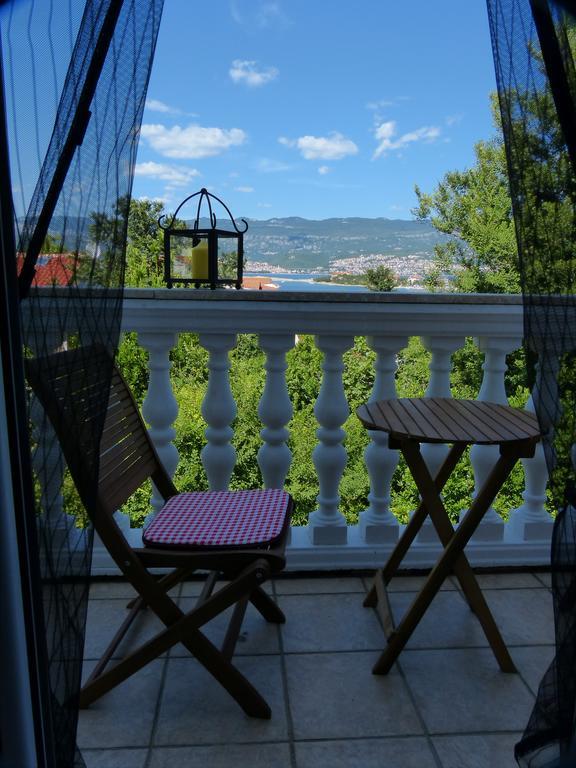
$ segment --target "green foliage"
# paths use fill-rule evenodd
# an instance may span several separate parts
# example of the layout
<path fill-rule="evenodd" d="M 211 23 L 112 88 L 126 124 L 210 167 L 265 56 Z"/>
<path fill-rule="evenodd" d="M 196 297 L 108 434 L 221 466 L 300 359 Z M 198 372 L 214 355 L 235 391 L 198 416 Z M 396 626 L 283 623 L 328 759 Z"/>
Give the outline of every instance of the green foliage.
<path fill-rule="evenodd" d="M 434 191 L 428 194 L 415 187 L 418 204 L 412 213 L 420 220 L 429 220 L 437 230 L 453 237 L 448 243 L 435 246 L 434 266 L 426 281 L 429 291 L 450 288 L 460 292 L 493 293 L 518 293 L 520 288 L 516 240 L 509 192 L 505 150 L 495 103 L 493 98 L 493 114 L 497 133 L 491 140 L 478 142 L 475 147 L 475 164 L 469 169 L 447 172 Z M 448 274 L 454 275 L 454 281 L 450 287 L 445 279 Z"/>
<path fill-rule="evenodd" d="M 387 292 L 392 291 L 398 282 L 394 271 L 389 267 L 385 265 L 379 265 L 366 271 L 366 281 L 369 288 L 374 291 L 378 291 Z"/>

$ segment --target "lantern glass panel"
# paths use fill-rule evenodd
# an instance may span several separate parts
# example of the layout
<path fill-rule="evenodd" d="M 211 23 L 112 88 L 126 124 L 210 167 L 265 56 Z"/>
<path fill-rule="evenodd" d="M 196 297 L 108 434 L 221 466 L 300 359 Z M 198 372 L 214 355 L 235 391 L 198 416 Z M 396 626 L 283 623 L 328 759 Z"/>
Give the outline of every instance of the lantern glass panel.
<path fill-rule="evenodd" d="M 219 278 L 224 279 L 236 280 L 238 272 L 238 238 L 235 236 L 228 237 L 224 236 L 220 236 L 218 240 L 218 274 Z"/>
<path fill-rule="evenodd" d="M 190 236 L 171 234 L 170 239 L 171 275 L 174 280 L 182 279 L 208 281 L 209 276 L 208 247 L 208 238 L 202 236 L 194 238 Z"/>

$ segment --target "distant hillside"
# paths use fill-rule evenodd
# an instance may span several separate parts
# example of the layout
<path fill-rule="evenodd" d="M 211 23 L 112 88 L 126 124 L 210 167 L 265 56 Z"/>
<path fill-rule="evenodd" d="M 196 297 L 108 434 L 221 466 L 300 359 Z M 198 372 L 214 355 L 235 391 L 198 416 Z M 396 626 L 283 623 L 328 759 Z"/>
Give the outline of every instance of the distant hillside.
<path fill-rule="evenodd" d="M 263 220 L 248 219 L 249 228 L 245 238 L 245 256 L 250 261 L 260 261 L 291 269 L 313 270 L 327 268 L 332 260 L 377 254 L 400 258 L 414 255 L 423 260 L 432 258 L 434 245 L 445 241 L 445 237 L 437 232 L 429 223 L 397 219 L 375 218 L 334 218 L 322 220 L 310 220 L 298 217 Z"/>

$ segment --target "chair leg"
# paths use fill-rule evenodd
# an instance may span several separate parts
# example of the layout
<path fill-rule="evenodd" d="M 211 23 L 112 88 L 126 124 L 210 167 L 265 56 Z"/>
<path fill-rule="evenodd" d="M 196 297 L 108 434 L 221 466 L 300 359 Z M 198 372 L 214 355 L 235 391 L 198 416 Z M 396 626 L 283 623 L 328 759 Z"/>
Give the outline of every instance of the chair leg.
<path fill-rule="evenodd" d="M 263 617 L 267 621 L 271 623 L 285 623 L 286 619 L 284 614 L 275 601 L 258 585 L 251 593 L 249 598 L 251 602 Z"/>
<path fill-rule="evenodd" d="M 200 632 L 199 628 L 229 607 L 246 598 L 260 583 L 262 571 L 266 572 L 268 565 L 265 561 L 258 561 L 249 566 L 238 578 L 185 615 L 181 610 L 156 582 L 144 570 L 137 586 L 141 589 L 143 599 L 165 624 L 166 628 L 118 663 L 85 686 L 80 695 L 80 706 L 84 708 L 139 670 L 180 641 L 229 693 L 249 716 L 267 719 L 271 717 L 271 711 L 266 701 L 232 663 Z"/>

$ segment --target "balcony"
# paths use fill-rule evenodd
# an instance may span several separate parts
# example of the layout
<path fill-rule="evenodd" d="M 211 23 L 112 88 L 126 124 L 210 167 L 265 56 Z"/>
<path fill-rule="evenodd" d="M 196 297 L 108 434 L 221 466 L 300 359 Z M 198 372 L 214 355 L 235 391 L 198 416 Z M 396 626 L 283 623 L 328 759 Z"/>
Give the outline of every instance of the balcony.
<path fill-rule="evenodd" d="M 169 354 L 180 332 L 196 332 L 209 355 L 209 381 L 202 411 L 208 426 L 202 460 L 211 488 L 226 488 L 235 462 L 232 425 L 237 410 L 230 388 L 228 355 L 240 333 L 255 333 L 266 356 L 266 385 L 259 405 L 262 445 L 257 458 L 266 487 L 282 486 L 292 459 L 286 443 L 292 408 L 286 386 L 286 355 L 301 334 L 312 334 L 323 355 L 323 378 L 315 410 L 318 426 L 315 454 L 319 504 L 306 525 L 293 527 L 288 555 L 289 571 L 370 569 L 383 562 L 402 529 L 391 510 L 390 483 L 397 461 L 397 452 L 388 449 L 384 433 L 373 433 L 365 455 L 371 486 L 367 509 L 361 513 L 358 525 L 348 525 L 339 504 L 338 486 L 346 463 L 343 426 L 350 411 L 342 386 L 343 355 L 357 336 L 364 336 L 376 354 L 372 399 L 396 396 L 394 380 L 397 356 L 412 336 L 420 336 L 431 355 L 428 396 L 450 396 L 451 355 L 471 336 L 484 355 L 483 378 L 478 399 L 505 403 L 506 355 L 522 345 L 522 309 L 520 296 L 392 294 L 303 294 L 252 291 L 126 290 L 123 330 L 136 332 L 149 357 L 149 386 L 142 410 L 159 453 L 169 471 L 175 471 L 179 456 L 173 443 L 178 406 L 171 387 Z M 471 561 L 477 567 L 547 565 L 552 521 L 545 507 L 547 473 L 541 448 L 533 459 L 524 462 L 525 482 L 524 503 L 509 511 L 508 522 L 491 509 L 467 549 Z M 432 527 L 427 525 L 408 554 L 404 567 L 423 568 L 434 564 L 440 547 Z M 471 459 L 476 479 L 483 478 L 493 459 L 491 447 L 474 447 Z M 114 573 L 113 564 L 96 541 L 92 573 L 97 576 Z M 428 446 L 427 460 L 432 467 L 442 461 L 444 446 Z M 131 529 L 128 517 L 119 514 L 118 519 L 127 537 L 139 542 L 140 529 Z M 158 509 L 161 500 L 152 498 L 152 509 Z"/>
<path fill-rule="evenodd" d="M 479 576 L 480 583 L 520 674 L 500 673 L 483 633 L 453 581 L 449 579 L 388 676 L 372 676 L 371 669 L 385 638 L 374 610 L 361 607 L 369 580 L 364 573 L 284 577 L 269 586 L 288 620 L 282 627 L 269 625 L 249 609 L 235 660 L 272 705 L 271 721 L 252 721 L 180 645 L 80 713 L 78 741 L 88 768 L 201 768 L 212 765 L 221 768 L 327 768 L 516 768 L 512 750 L 527 722 L 539 681 L 554 653 L 552 603 L 547 572 L 524 572 Z M 131 590 L 124 582 L 99 580 L 92 585 L 88 616 L 85 673 L 89 670 L 122 619 Z M 392 610 L 402 612 L 420 585 L 421 576 L 401 576 L 391 583 Z M 159 626 L 143 611 L 127 642 L 142 640 Z M 199 581 L 181 585 L 179 603 L 186 610 L 199 591 Z M 219 637 L 218 621 L 207 633 L 212 640 Z"/>
<path fill-rule="evenodd" d="M 362 607 L 371 568 L 382 563 L 403 529 L 390 509 L 390 481 L 397 462 L 382 433 L 372 433 L 365 457 L 371 481 L 370 500 L 357 525 L 346 525 L 337 492 L 346 459 L 343 427 L 349 412 L 342 383 L 343 354 L 357 336 L 365 336 L 376 355 L 372 398 L 395 397 L 396 358 L 411 336 L 420 336 L 431 355 L 427 395 L 450 396 L 451 355 L 471 336 L 485 356 L 479 399 L 504 402 L 505 356 L 521 346 L 523 310 L 518 296 L 268 294 L 226 292 L 127 290 L 122 328 L 135 332 L 149 356 L 149 386 L 142 410 L 160 455 L 171 472 L 178 466 L 174 425 L 178 411 L 171 385 L 169 353 L 181 332 L 196 332 L 209 355 L 209 381 L 202 411 L 209 428 L 202 459 L 211 488 L 225 487 L 234 466 L 233 429 L 236 407 L 230 389 L 228 354 L 240 333 L 255 333 L 266 356 L 266 383 L 259 407 L 262 443 L 258 458 L 265 485 L 282 485 L 289 467 L 288 426 L 292 411 L 286 385 L 286 354 L 301 334 L 312 334 L 323 355 L 323 379 L 316 405 L 318 506 L 306 525 L 292 528 L 287 573 L 268 587 L 287 616 L 286 626 L 271 626 L 249 610 L 238 651 L 239 663 L 272 705 L 272 721 L 252 722 L 182 648 L 177 647 L 80 714 L 78 740 L 89 768 L 228 765 L 304 768 L 329 765 L 458 768 L 514 767 L 513 748 L 527 722 L 539 681 L 554 653 L 553 617 L 548 566 L 552 521 L 545 507 L 547 474 L 541 451 L 525 463 L 524 503 L 510 512 L 507 522 L 490 510 L 467 549 L 472 564 L 483 570 L 479 580 L 520 674 L 500 673 L 485 638 L 454 580 L 448 579 L 389 676 L 373 676 L 370 670 L 385 640 L 376 612 Z M 95 541 L 84 670 L 87 674 L 122 618 L 132 588 L 114 577 L 115 568 L 102 546 Z M 439 553 L 439 544 L 430 526 L 419 535 L 403 564 L 409 571 L 392 582 L 392 608 L 399 617 L 422 583 L 415 570 L 431 567 Z M 156 620 L 143 611 L 118 652 L 156 632 Z M 176 589 L 181 608 L 189 608 L 201 585 L 190 580 Z M 479 480 L 494 457 L 483 447 L 470 457 Z M 138 544 L 141 534 L 124 514 L 117 515 L 126 536 Z M 222 629 L 217 620 L 206 632 L 215 641 Z M 433 450 L 426 458 L 432 464 L 440 460 Z"/>

